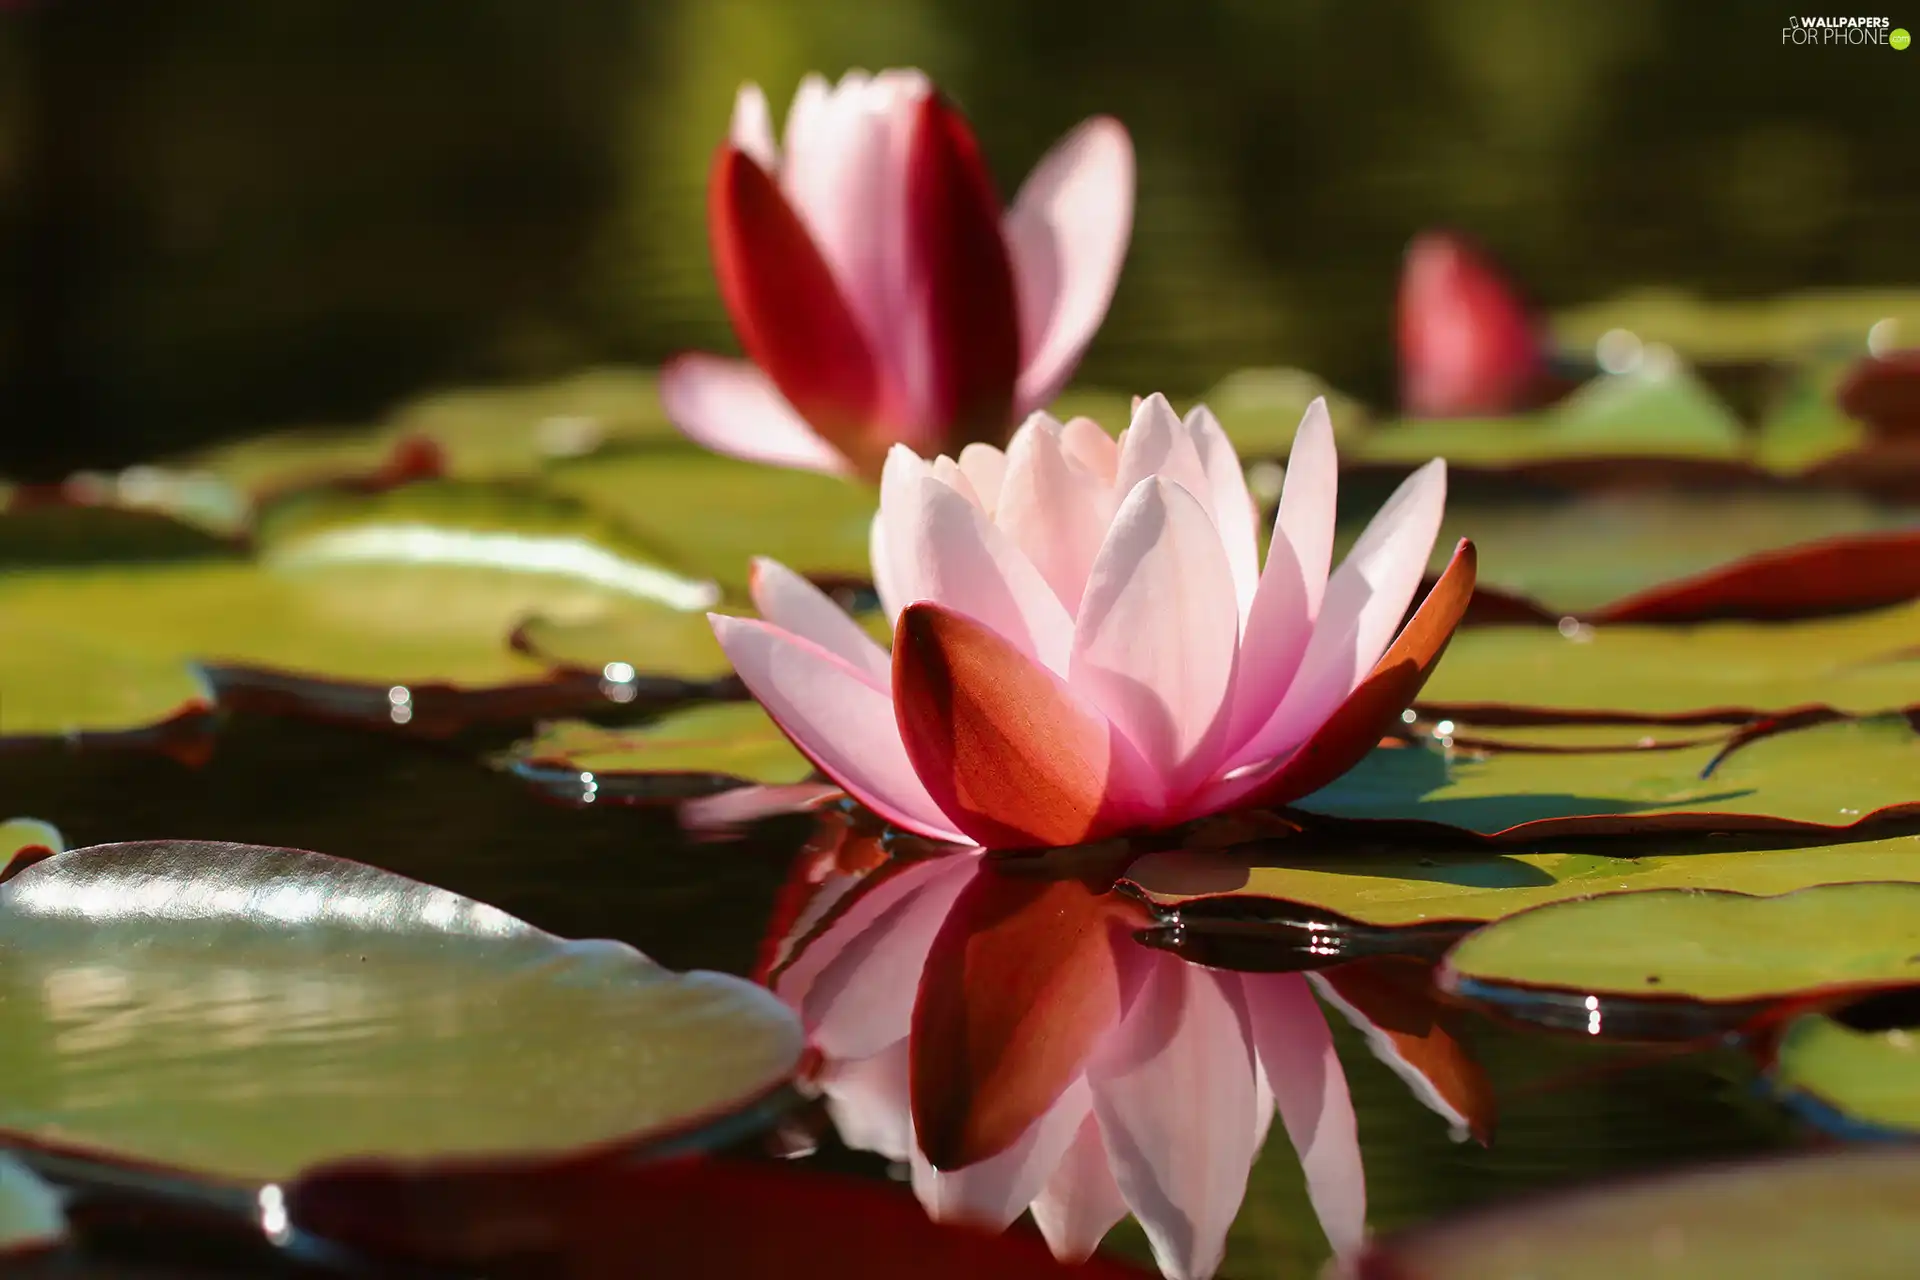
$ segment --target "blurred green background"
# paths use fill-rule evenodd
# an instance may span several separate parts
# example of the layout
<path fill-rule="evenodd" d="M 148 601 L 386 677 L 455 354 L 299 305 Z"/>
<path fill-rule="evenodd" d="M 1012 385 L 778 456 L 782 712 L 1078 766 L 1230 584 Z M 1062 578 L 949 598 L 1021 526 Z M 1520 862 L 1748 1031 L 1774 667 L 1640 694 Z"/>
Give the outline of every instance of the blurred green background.
<path fill-rule="evenodd" d="M 507 0 L 382 4 L 336 0 L 44 0 L 0 16 L 0 471 L 25 479 L 129 461 L 272 425 L 360 418 L 432 384 L 541 377 L 607 361 L 651 364 L 678 348 L 734 346 L 709 275 L 702 211 L 706 165 L 741 80 L 761 80 L 780 110 L 803 71 L 919 64 L 967 108 L 1006 195 L 1053 139 L 1091 112 L 1117 113 L 1134 131 L 1142 175 L 1133 249 L 1109 322 L 1081 370 L 1085 383 L 1191 394 L 1245 364 L 1305 366 L 1378 403 L 1393 396 L 1392 299 L 1402 245 L 1416 229 L 1444 223 L 1478 235 L 1550 307 L 1657 283 L 1720 298 L 1920 279 L 1911 249 L 1920 219 L 1920 153 L 1913 145 L 1920 52 L 1782 47 L 1783 6 L 1691 0 L 1408 0 Z"/>

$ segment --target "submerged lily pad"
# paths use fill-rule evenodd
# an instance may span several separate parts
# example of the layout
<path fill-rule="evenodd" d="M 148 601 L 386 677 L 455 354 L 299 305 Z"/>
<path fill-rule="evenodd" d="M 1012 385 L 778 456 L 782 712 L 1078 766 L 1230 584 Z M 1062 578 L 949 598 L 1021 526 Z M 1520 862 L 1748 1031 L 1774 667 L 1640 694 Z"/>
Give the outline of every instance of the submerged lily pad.
<path fill-rule="evenodd" d="M 650 772 L 692 773 L 774 784 L 796 782 L 811 775 L 812 767 L 755 702 L 707 704 L 669 713 L 639 727 L 616 729 L 573 720 L 543 726 L 539 734 L 514 746 L 509 758 L 516 763 L 536 767 L 557 767 L 594 773 Z"/>
<path fill-rule="evenodd" d="M 373 868 L 315 853 L 229 844 L 159 841 L 73 850 L 29 868 L 0 887 L 0 1068 L 9 1084 L 0 1102 L 0 1130 L 35 1148 L 97 1161 L 158 1166 L 212 1182 L 252 1184 L 287 1179 L 316 1166 L 351 1159 L 414 1163 L 550 1158 L 685 1130 L 731 1114 L 782 1084 L 803 1047 L 797 1020 L 766 990 L 725 974 L 671 974 L 622 943 L 562 940 L 477 902 Z"/>
<path fill-rule="evenodd" d="M 1457 721 L 1483 723 L 1511 706 L 1565 712 L 1602 711 L 1624 716 L 1670 716 L 1709 712 L 1724 723 L 1815 703 L 1854 713 L 1874 713 L 1920 703 L 1920 653 L 1913 647 L 1920 632 L 1920 605 L 1907 604 L 1866 614 L 1801 622 L 1723 622 L 1681 628 L 1624 624 L 1569 628 L 1564 632 L 1538 627 L 1494 626 L 1462 630 L 1455 638 L 1420 697 L 1423 709 Z"/>
<path fill-rule="evenodd" d="M 1437 975 L 1438 986 L 1459 996 L 1507 1008 L 1527 1005 L 1546 993 L 1569 993 L 1597 1011 L 1608 998 L 1681 1000 L 1730 1005 L 1845 995 L 1920 982 L 1920 883 L 1827 884 L 1769 897 L 1701 890 L 1650 890 L 1551 904 L 1514 914 L 1471 933 L 1448 952 Z M 1595 1011 L 1592 1032 L 1602 1031 Z"/>
<path fill-rule="evenodd" d="M 1777 1048 L 1771 1076 L 1772 1085 L 1804 1111 L 1822 1111 L 1821 1120 L 1841 1119 L 1843 1130 L 1890 1134 L 1920 1134 L 1920 1032 L 1913 1029 L 1858 1030 L 1821 1013 L 1797 1017 L 1785 1031 Z"/>
<path fill-rule="evenodd" d="M 1407 1276 L 1430 1280 L 1619 1280 L 1794 1280 L 1815 1275 L 1828 1280 L 1884 1280 L 1909 1274 L 1920 1249 L 1920 1153 L 1895 1149 L 1860 1148 L 1658 1175 L 1538 1198 L 1411 1230 L 1370 1244 L 1359 1258 L 1329 1267 L 1328 1280 Z"/>
<path fill-rule="evenodd" d="M 1920 882 L 1920 836 L 1807 848 L 1692 853 L 1648 841 L 1646 849 L 1616 856 L 1585 852 L 1459 852 L 1328 848 L 1308 837 L 1264 842 L 1216 852 L 1178 851 L 1151 854 L 1132 865 L 1126 878 L 1162 907 L 1179 908 L 1191 923 L 1210 913 L 1249 920 L 1330 919 L 1386 930 L 1420 929 L 1456 936 L 1475 926 L 1545 904 L 1639 890 L 1721 890 L 1757 895 L 1776 895 L 1825 884 L 1902 881 Z"/>

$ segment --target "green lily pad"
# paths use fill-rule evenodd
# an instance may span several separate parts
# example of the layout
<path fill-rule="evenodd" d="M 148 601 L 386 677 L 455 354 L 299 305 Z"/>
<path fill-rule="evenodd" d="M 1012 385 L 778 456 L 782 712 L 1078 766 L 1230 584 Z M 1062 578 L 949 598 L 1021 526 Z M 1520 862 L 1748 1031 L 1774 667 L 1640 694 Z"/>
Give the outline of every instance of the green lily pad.
<path fill-rule="evenodd" d="M 431 439 L 445 456 L 450 475 L 469 479 L 526 476 L 545 463 L 601 448 L 646 443 L 677 436 L 660 407 L 653 373 L 641 369 L 593 369 L 546 385 L 445 391 L 411 401 L 376 426 L 320 427 L 279 431 L 222 446 L 183 460 L 181 467 L 211 473 L 250 493 L 272 491 L 380 469 L 400 441 L 417 435 Z"/>
<path fill-rule="evenodd" d="M 1633 333 L 1645 343 L 1661 343 L 1696 361 L 1766 357 L 1796 359 L 1841 347 L 1853 355 L 1864 351 L 1868 331 L 1881 320 L 1892 319 L 1905 336 L 1920 335 L 1920 292 L 1891 290 L 1836 290 L 1812 291 L 1759 300 L 1708 301 L 1670 290 L 1656 289 L 1636 292 L 1556 314 L 1551 324 L 1556 337 L 1568 347 L 1591 350 L 1604 333 L 1619 328 Z"/>
<path fill-rule="evenodd" d="M 202 558 L 240 558 L 241 548 L 226 536 L 160 511 L 106 506 L 33 506 L 0 512 L 0 569 L 107 563 L 153 562 Z"/>
<path fill-rule="evenodd" d="M 64 850 L 64 838 L 54 825 L 35 819 L 17 817 L 0 823 L 0 879 L 39 859 Z"/>
<path fill-rule="evenodd" d="M 1854 1029 L 1824 1014 L 1808 1014 L 1793 1020 L 1781 1038 L 1770 1074 L 1774 1087 L 1804 1108 L 1809 1103 L 1844 1120 L 1848 1126 L 1876 1133 L 1920 1134 L 1920 1033 L 1904 1027 L 1873 1031 Z"/>
<path fill-rule="evenodd" d="M 670 548 L 689 572 L 721 582 L 743 600 L 751 559 L 769 555 L 802 573 L 829 572 L 865 576 L 869 570 L 870 527 L 878 502 L 874 489 L 850 480 L 758 465 L 706 453 L 689 446 L 674 446 L 587 459 L 550 469 L 544 483 L 555 492 L 578 497 L 658 545 Z"/>
<path fill-rule="evenodd" d="M 1613 455 L 1699 459 L 1737 459 L 1749 449 L 1738 420 L 1710 389 L 1684 367 L 1596 378 L 1550 409 L 1534 414 L 1488 419 L 1410 420 L 1383 424 L 1357 440 L 1345 457 L 1357 463 L 1420 462 L 1437 455 L 1458 466 L 1489 466 Z"/>
<path fill-rule="evenodd" d="M 1470 933 L 1448 952 L 1435 976 L 1438 987 L 1455 995 L 1557 1024 L 1563 995 L 1582 1002 L 1597 1036 L 1608 1001 L 1681 1001 L 1742 1007 L 1787 999 L 1828 998 L 1920 983 L 1920 883 L 1824 884 L 1769 898 L 1721 891 L 1657 890 L 1606 895 L 1518 912 Z"/>
<path fill-rule="evenodd" d="M 1424 1280 L 1618 1280 L 1789 1280 L 1816 1275 L 1826 1280 L 1885 1280 L 1909 1274 L 1920 1249 L 1920 1216 L 1912 1211 L 1920 1195 L 1920 1153 L 1896 1149 L 1858 1148 L 1658 1175 L 1531 1200 L 1417 1228 L 1369 1244 L 1359 1257 L 1328 1269 L 1327 1280 L 1355 1280 L 1375 1276 L 1417 1276 Z"/>
<path fill-rule="evenodd" d="M 1463 723 L 1479 722 L 1484 707 L 1516 707 L 1662 717 L 1714 710 L 1720 720 L 1738 720 L 1796 707 L 1821 704 L 1863 715 L 1920 703 L 1920 659 L 1913 647 L 1920 630 L 1920 604 L 1907 604 L 1865 614 L 1800 622 L 1730 622 L 1681 627 L 1628 625 L 1570 628 L 1568 634 L 1541 627 L 1489 626 L 1458 633 L 1421 695 L 1422 708 Z"/>
<path fill-rule="evenodd" d="M 1920 815 L 1920 738 L 1902 716 L 1817 725 L 1758 739 L 1716 761 L 1721 749 L 1713 745 L 1676 750 L 1563 755 L 1514 752 L 1469 755 L 1427 747 L 1377 749 L 1345 776 L 1296 804 L 1300 810 L 1336 818 L 1404 820 L 1439 824 L 1488 837 L 1537 839 L 1555 835 L 1636 833 L 1679 829 L 1738 831 L 1850 828 L 1867 820 L 1890 821 Z"/>
<path fill-rule="evenodd" d="M 538 735 L 516 745 L 508 755 L 510 763 L 535 768 L 559 768 L 588 773 L 691 773 L 772 784 L 798 782 L 812 775 L 812 767 L 755 702 L 707 704 L 669 713 L 638 728 L 613 729 L 575 720 L 546 725 Z"/>
<path fill-rule="evenodd" d="M 1308 914 L 1386 930 L 1421 929 L 1455 933 L 1547 904 L 1640 890 L 1728 891 L 1756 895 L 1778 895 L 1827 884 L 1907 881 L 1920 884 L 1920 837 L 1903 837 L 1803 848 L 1706 852 L 1685 851 L 1668 842 L 1645 841 L 1645 850 L 1621 855 L 1559 851 L 1502 853 L 1368 848 L 1334 849 L 1307 838 L 1251 843 L 1217 851 L 1184 850 L 1152 853 L 1131 866 L 1126 878 L 1157 904 L 1189 913 L 1206 900 L 1242 918 L 1299 916 L 1280 905 L 1304 908 Z"/>
<path fill-rule="evenodd" d="M 261 667 L 341 681 L 473 688 L 542 678 L 549 666 L 510 648 L 509 635 L 520 622 L 534 616 L 580 625 L 616 626 L 647 655 L 641 673 L 708 679 L 728 669 L 703 614 L 718 588 L 662 566 L 613 525 L 570 502 L 498 487 L 427 484 L 363 499 L 317 499 L 293 503 L 263 531 L 267 543 L 258 562 L 212 561 L 10 574 L 0 584 L 0 733 L 19 734 L 122 729 L 153 723 L 207 702 L 194 662 Z"/>
<path fill-rule="evenodd" d="M 1636 491 L 1609 491 L 1542 501 L 1504 503 L 1457 501 L 1450 503 L 1429 567 L 1434 575 L 1443 570 L 1459 538 L 1471 538 L 1480 551 L 1480 584 L 1528 596 L 1561 613 L 1584 613 L 1649 587 L 1713 569 L 1746 556 L 1832 536 L 1912 527 L 1917 517 L 1913 509 L 1887 506 L 1842 493 L 1785 491 L 1688 494 L 1684 500 Z M 1360 532 L 1355 525 L 1343 528 L 1342 549 Z"/>
<path fill-rule="evenodd" d="M 73 850 L 37 864 L 0 886 L 0 1057 L 8 1086 L 0 1102 L 0 1130 L 38 1149 L 104 1162 L 160 1167 L 217 1184 L 284 1181 L 314 1167 L 353 1158 L 409 1164 L 548 1159 L 684 1131 L 735 1114 L 783 1084 L 799 1059 L 803 1039 L 796 1019 L 767 991 L 738 978 L 712 973 L 671 974 L 622 943 L 561 940 L 483 904 L 367 866 L 308 852 L 227 844 L 159 841 Z"/>
<path fill-rule="evenodd" d="M 59 1194 L 13 1156 L 0 1154 L 0 1256 L 12 1256 L 53 1248 L 65 1242 L 68 1235 L 68 1225 Z"/>

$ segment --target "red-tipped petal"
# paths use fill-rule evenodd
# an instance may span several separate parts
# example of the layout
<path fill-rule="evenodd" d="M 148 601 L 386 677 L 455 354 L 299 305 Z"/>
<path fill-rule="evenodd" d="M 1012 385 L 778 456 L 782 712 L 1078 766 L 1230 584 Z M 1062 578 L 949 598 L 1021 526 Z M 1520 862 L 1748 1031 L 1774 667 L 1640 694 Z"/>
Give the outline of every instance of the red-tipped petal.
<path fill-rule="evenodd" d="M 1466 611 L 1473 594 L 1477 557 L 1472 542 L 1462 539 L 1449 564 L 1407 624 L 1370 673 L 1323 724 L 1267 778 L 1238 803 L 1240 807 L 1284 804 L 1324 787 L 1356 765 L 1396 723 L 1423 686 Z"/>
<path fill-rule="evenodd" d="M 879 381 L 871 348 L 821 253 L 772 177 L 749 156 L 729 144 L 719 149 L 709 189 L 709 233 L 719 287 L 743 346 L 791 405 L 818 432 L 876 475 L 883 451 L 866 442 L 866 431 L 877 405 Z"/>
<path fill-rule="evenodd" d="M 913 133 L 907 179 L 909 265 L 914 288 L 920 292 L 919 310 L 926 317 L 931 385 L 927 408 L 931 422 L 946 425 L 950 451 L 968 440 L 1003 441 L 1011 425 L 1013 396 L 1020 365 L 1019 321 L 1010 256 L 1001 231 L 1001 207 L 976 142 L 964 118 L 938 95 L 930 95 L 920 106 Z"/>
<path fill-rule="evenodd" d="M 1443 416 L 1507 413 L 1524 407 L 1544 374 L 1543 352 L 1534 321 L 1523 303 L 1492 262 L 1456 236 L 1430 233 L 1416 238 L 1407 250 L 1399 294 L 1399 338 L 1404 408 L 1419 416 Z"/>
<path fill-rule="evenodd" d="M 1079 1074 L 1101 1038 L 1118 1023 L 1126 1005 L 1123 969 L 1124 926 L 1143 923 L 1137 904 L 1107 892 L 1100 880 L 1056 879 L 1002 870 L 988 861 L 959 896 L 933 944 L 917 993 L 911 1032 L 911 1104 L 920 1149 L 937 1169 L 957 1169 L 1003 1152 L 1052 1106 Z"/>
<path fill-rule="evenodd" d="M 1022 848 L 1072 845 L 1108 834 L 1125 824 L 1131 789 L 1120 777 L 1123 743 L 1110 725 L 1051 672 L 1029 658 L 1010 641 L 970 617 L 928 601 L 905 608 L 896 623 L 893 653 L 893 686 L 896 718 L 913 767 L 937 805 L 963 833 L 987 848 Z"/>

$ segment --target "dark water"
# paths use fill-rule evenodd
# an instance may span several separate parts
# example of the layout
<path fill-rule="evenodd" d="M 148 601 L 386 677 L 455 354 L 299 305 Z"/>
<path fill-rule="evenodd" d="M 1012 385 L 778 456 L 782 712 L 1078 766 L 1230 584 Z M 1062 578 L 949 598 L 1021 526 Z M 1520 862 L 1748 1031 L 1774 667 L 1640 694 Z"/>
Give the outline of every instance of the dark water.
<path fill-rule="evenodd" d="M 239 715 L 223 725 L 210 760 L 197 769 L 156 754 L 37 747 L 7 755 L 0 770 L 0 814 L 28 814 L 56 823 L 73 846 L 132 839 L 190 837 L 301 847 L 361 860 L 483 899 L 558 934 L 623 938 L 670 967 L 748 971 L 787 867 L 809 827 L 806 818 L 778 819 L 737 843 L 693 844 L 664 809 L 552 803 L 518 780 L 477 763 L 485 739 L 435 746 L 380 733 Z M 1762 1150 L 1798 1140 L 1789 1122 L 1752 1092 L 1750 1066 L 1730 1051 L 1678 1057 L 1473 1023 L 1469 1040 L 1491 1077 L 1502 1108 L 1492 1147 L 1451 1141 L 1446 1130 L 1336 1017 L 1333 1021 L 1359 1116 L 1374 1230 L 1388 1230 L 1460 1208 L 1615 1173 Z M 1269 1278 L 1311 1274 L 1325 1255 L 1291 1149 L 1281 1136 L 1256 1167 L 1222 1275 Z M 885 1176 L 878 1159 L 839 1148 L 829 1137 L 815 1162 Z M 1124 1224 L 1108 1244 L 1145 1259 L 1144 1241 Z"/>

